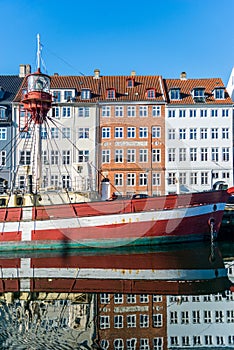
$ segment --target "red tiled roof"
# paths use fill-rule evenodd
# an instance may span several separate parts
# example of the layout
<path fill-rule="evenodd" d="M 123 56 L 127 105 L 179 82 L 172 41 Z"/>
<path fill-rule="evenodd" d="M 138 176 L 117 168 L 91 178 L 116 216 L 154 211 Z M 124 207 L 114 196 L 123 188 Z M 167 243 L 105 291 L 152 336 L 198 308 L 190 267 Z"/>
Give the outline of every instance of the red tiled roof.
<path fill-rule="evenodd" d="M 214 98 L 213 91 L 216 88 L 224 87 L 223 81 L 219 78 L 205 78 L 203 79 L 188 79 L 184 80 L 180 79 L 164 79 L 165 86 L 168 93 L 168 102 L 172 104 L 196 104 L 192 96 L 192 90 L 195 88 L 205 88 L 205 94 L 206 98 L 204 104 L 233 104 L 232 100 L 225 89 L 225 98 L 222 100 Z M 181 100 L 171 100 L 170 102 L 169 95 L 169 91 L 173 88 L 180 88 Z"/>
<path fill-rule="evenodd" d="M 194 88 L 204 88 L 206 98 L 204 104 L 233 104 L 232 100 L 225 89 L 225 100 L 220 100 L 214 99 L 213 90 L 218 87 L 224 87 L 223 81 L 219 78 L 189 79 L 184 80 L 180 79 L 164 79 L 160 76 L 102 76 L 98 79 L 96 79 L 92 76 L 63 76 L 55 75 L 51 77 L 51 89 L 76 89 L 76 102 L 95 102 L 99 101 L 104 102 L 118 102 L 145 101 L 149 102 L 162 103 L 166 102 L 177 105 L 177 104 L 194 105 L 195 103 L 191 93 Z M 180 100 L 169 100 L 169 92 L 171 88 L 180 88 L 181 98 Z M 91 91 L 91 99 L 81 100 L 81 90 L 85 88 L 90 89 Z M 116 98 L 112 99 L 106 99 L 106 91 L 113 88 L 116 92 Z M 14 101 L 18 103 L 21 99 L 21 91 L 26 85 L 26 79 L 24 79 L 21 87 Z M 148 98 L 146 93 L 148 89 L 155 89 L 156 93 L 155 98 Z M 134 79 L 134 87 L 127 87 L 127 80 Z"/>
<path fill-rule="evenodd" d="M 161 77 L 157 76 L 134 76 L 134 87 L 128 88 L 127 85 L 127 79 L 132 78 L 128 76 L 102 76 L 98 79 L 96 79 L 92 76 L 55 76 L 51 76 L 51 89 L 76 89 L 77 97 L 76 102 L 114 101 L 147 101 L 164 102 L 165 91 L 160 80 L 162 81 Z M 80 95 L 82 89 L 84 88 L 91 89 L 91 100 L 81 100 Z M 116 89 L 116 99 L 106 99 L 106 91 L 111 88 Z M 147 98 L 146 91 L 150 88 L 154 88 L 156 92 L 155 98 Z M 15 101 L 19 102 L 21 98 L 21 90 L 16 97 Z M 25 87 L 26 85 L 26 80 L 24 80 L 20 90 Z"/>

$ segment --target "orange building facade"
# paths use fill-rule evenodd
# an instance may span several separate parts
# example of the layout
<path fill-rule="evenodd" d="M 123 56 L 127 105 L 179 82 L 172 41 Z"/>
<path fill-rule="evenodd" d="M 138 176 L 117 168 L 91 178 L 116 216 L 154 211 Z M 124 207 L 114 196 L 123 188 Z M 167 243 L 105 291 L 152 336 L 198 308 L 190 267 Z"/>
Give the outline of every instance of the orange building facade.
<path fill-rule="evenodd" d="M 98 309 L 98 340 L 102 349 L 149 349 L 162 350 L 167 349 L 167 327 L 166 296 L 142 294 L 120 294 L 122 293 L 112 294 L 102 293 L 98 295 L 97 307 Z"/>
<path fill-rule="evenodd" d="M 112 186 L 111 191 L 119 195 L 131 195 L 139 193 L 144 193 L 150 195 L 157 195 L 164 194 L 165 190 L 165 107 L 166 101 L 161 76 L 139 76 L 133 75 L 129 77 L 121 76 L 105 77 L 102 86 L 103 97 L 100 101 L 100 169 L 102 174 L 109 179 Z"/>

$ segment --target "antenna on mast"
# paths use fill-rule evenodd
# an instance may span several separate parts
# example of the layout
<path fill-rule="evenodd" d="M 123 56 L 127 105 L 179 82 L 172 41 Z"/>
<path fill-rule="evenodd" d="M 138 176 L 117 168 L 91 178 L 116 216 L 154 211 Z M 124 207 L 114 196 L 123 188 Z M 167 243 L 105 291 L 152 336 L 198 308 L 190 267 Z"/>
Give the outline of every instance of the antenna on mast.
<path fill-rule="evenodd" d="M 41 49 L 40 38 L 40 34 L 37 34 L 37 66 L 38 72 L 40 72 L 41 56 Z"/>

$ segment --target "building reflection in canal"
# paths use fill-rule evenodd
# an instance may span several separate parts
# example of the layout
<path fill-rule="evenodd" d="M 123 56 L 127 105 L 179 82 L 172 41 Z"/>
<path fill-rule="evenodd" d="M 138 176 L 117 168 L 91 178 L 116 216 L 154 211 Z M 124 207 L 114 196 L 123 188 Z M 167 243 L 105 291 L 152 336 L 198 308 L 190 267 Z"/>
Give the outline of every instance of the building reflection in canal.
<path fill-rule="evenodd" d="M 152 247 L 133 249 L 66 251 L 57 253 L 45 252 L 39 254 L 32 252 L 25 254 L 1 254 L 0 259 L 1 272 L 0 289 L 0 349 L 92 349 L 129 350 L 207 348 L 234 348 L 234 290 L 233 243 L 219 245 L 199 244 L 195 243 L 186 245 L 175 245 L 157 249 Z"/>

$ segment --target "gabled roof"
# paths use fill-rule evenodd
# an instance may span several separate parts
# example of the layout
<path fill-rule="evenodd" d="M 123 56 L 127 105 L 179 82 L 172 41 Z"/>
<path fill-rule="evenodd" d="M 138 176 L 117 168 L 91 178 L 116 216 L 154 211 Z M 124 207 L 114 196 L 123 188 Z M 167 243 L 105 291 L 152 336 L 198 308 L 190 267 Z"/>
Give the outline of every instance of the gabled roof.
<path fill-rule="evenodd" d="M 23 80 L 23 79 L 16 75 L 0 75 L 0 87 L 2 87 L 5 92 L 3 97 L 4 98 L 0 99 L 0 104 L 8 103 L 13 101 L 20 87 Z"/>
<path fill-rule="evenodd" d="M 127 85 L 127 80 L 133 77 L 129 76 L 102 76 L 96 80 L 93 76 L 63 76 L 55 75 L 51 77 L 51 90 L 56 89 L 76 89 L 76 102 L 95 102 L 99 101 L 104 102 L 109 102 L 113 100 L 106 98 L 106 90 L 113 88 L 116 92 L 116 97 L 113 101 L 127 102 L 130 101 L 153 101 L 162 103 L 165 102 L 165 93 L 161 76 L 134 76 L 134 86 L 130 88 Z M 81 98 L 81 90 L 86 88 L 91 90 L 91 98 L 83 100 Z M 154 88 L 156 92 L 155 98 L 147 98 L 146 90 Z M 15 102 L 19 102 L 21 98 L 21 91 L 26 85 L 26 81 L 25 79 L 15 99 Z"/>
<path fill-rule="evenodd" d="M 98 78 L 94 78 L 94 76 L 65 76 L 53 75 L 51 78 L 51 90 L 56 89 L 76 89 L 76 102 L 90 103 L 99 101 L 105 103 L 118 102 L 135 102 L 140 101 L 160 103 L 167 103 L 175 105 L 195 105 L 199 104 L 194 99 L 191 92 L 196 88 L 204 88 L 205 99 L 203 103 L 199 102 L 204 105 L 209 104 L 225 104 L 233 104 L 232 100 L 228 94 L 222 81 L 220 78 L 186 79 L 164 79 L 160 76 L 140 76 L 136 75 L 132 76 L 101 76 Z M 169 91 L 174 88 L 180 89 L 181 100 L 173 100 L 170 102 Z M 225 98 L 221 100 L 214 98 L 214 88 L 225 88 Z M 88 88 L 91 92 L 91 99 L 81 99 L 81 91 Z M 21 91 L 26 85 L 26 80 L 25 78 L 19 90 L 14 101 L 18 103 L 21 99 Z M 113 89 L 116 91 L 115 98 L 111 99 L 107 97 L 106 90 Z M 154 98 L 147 97 L 147 90 L 154 89 L 156 93 Z M 127 87 L 127 81 L 132 78 L 134 81 L 134 87 Z"/>
<path fill-rule="evenodd" d="M 197 104 L 194 100 L 192 95 L 192 91 L 196 88 L 205 88 L 205 100 L 204 105 L 209 104 L 233 104 L 232 100 L 225 89 L 225 95 L 224 99 L 220 100 L 221 99 L 215 99 L 213 92 L 215 88 L 225 88 L 224 84 L 220 78 L 206 78 L 202 79 L 188 79 L 184 80 L 178 79 L 164 79 L 166 89 L 168 91 L 173 88 L 180 88 L 181 100 L 172 100 L 171 104 L 180 104 L 180 105 L 184 104 L 188 105 L 188 104 L 192 105 Z M 169 96 L 168 95 L 168 100 L 170 104 Z"/>

